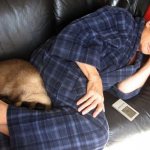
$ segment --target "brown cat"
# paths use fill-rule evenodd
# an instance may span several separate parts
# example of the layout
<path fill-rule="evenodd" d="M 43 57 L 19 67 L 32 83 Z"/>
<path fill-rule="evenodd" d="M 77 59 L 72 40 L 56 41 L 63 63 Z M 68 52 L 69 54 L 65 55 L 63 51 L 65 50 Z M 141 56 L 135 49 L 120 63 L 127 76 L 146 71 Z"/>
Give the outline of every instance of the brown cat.
<path fill-rule="evenodd" d="M 45 90 L 43 81 L 39 73 L 34 66 L 32 66 L 29 62 L 19 59 L 12 59 L 10 60 L 0 61 L 0 93 L 1 97 L 7 97 L 17 106 L 21 106 L 22 102 L 28 102 L 30 103 L 30 107 L 34 108 L 37 103 L 40 103 L 46 105 L 46 109 L 50 109 L 51 105 L 51 101 L 47 94 L 46 90 Z"/>

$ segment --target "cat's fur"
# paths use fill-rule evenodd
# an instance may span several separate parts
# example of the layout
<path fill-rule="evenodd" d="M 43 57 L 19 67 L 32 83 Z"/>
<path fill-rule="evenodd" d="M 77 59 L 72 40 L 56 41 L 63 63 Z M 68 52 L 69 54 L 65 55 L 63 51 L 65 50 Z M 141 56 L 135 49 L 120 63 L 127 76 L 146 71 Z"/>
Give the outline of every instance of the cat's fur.
<path fill-rule="evenodd" d="M 51 106 L 51 101 L 46 92 L 43 81 L 39 73 L 34 66 L 29 63 L 29 62 L 19 59 L 11 59 L 9 60 L 0 61 L 0 93 L 1 97 L 8 97 L 16 106 L 20 106 L 22 103 L 23 102 L 28 102 L 32 105 L 29 105 L 33 107 L 38 103 L 44 104 L 49 110 Z"/>

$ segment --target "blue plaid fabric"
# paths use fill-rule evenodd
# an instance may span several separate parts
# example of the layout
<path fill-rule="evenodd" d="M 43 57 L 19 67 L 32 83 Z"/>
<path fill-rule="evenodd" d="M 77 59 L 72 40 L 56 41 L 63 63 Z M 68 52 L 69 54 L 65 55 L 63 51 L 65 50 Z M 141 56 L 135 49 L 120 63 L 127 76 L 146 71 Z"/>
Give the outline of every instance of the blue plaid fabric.
<path fill-rule="evenodd" d="M 0 133 L 0 150 L 10 150 L 10 139 L 6 136 Z"/>
<path fill-rule="evenodd" d="M 97 68 L 102 78 L 104 90 L 107 90 L 113 93 L 117 96 L 127 99 L 137 94 L 140 89 L 138 89 L 128 94 L 124 94 L 116 88 L 116 84 L 137 71 L 141 65 L 143 55 L 139 51 L 136 61 L 133 65 L 127 65 L 129 61 L 136 52 L 140 38 L 140 36 L 144 26 L 144 21 L 137 18 L 134 20 L 132 16 L 126 10 L 107 6 L 72 22 L 72 23 L 63 29 L 57 36 L 50 39 L 42 46 L 37 50 L 35 50 L 31 57 L 31 63 L 37 67 L 44 81 L 46 89 L 52 100 L 53 105 L 53 109 L 49 112 L 34 110 L 29 110 L 26 108 L 17 108 L 10 105 L 8 109 L 8 123 L 10 135 L 10 148 L 17 150 L 102 150 L 107 142 L 108 140 L 108 124 L 104 112 L 102 112 L 95 118 L 91 117 L 93 111 L 84 116 L 77 112 L 77 108 L 76 103 L 79 98 L 86 94 L 86 90 L 87 80 L 82 72 L 75 62 L 78 61 L 93 65 Z M 7 146 L 0 146 L 4 149 Z M 2 143 L 5 145 L 6 141 Z"/>
<path fill-rule="evenodd" d="M 87 15 L 74 21 L 62 30 L 60 34 L 56 38 L 52 47 L 50 51 L 50 55 L 57 56 L 65 60 L 69 60 L 74 62 L 77 61 L 85 63 L 90 64 L 96 67 L 101 77 L 103 82 L 103 86 L 104 90 L 108 90 L 109 91 L 116 96 L 124 99 L 128 99 L 138 94 L 140 90 L 140 88 L 130 93 L 126 94 L 123 93 L 116 88 L 116 84 L 129 76 L 133 74 L 140 68 L 143 56 L 144 55 L 137 51 L 139 46 L 141 34 L 143 30 L 145 22 L 143 18 L 135 18 L 126 10 L 122 8 L 112 7 L 107 5 L 105 8 L 99 9 L 95 12 Z M 136 62 L 132 65 L 127 65 L 130 60 L 136 53 L 138 52 Z"/>

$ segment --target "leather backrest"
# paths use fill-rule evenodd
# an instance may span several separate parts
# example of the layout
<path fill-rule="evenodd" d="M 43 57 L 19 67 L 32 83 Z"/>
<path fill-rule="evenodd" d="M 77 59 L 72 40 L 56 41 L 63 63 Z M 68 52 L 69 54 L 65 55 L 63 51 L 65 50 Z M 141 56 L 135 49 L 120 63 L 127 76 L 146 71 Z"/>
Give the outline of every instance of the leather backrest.
<path fill-rule="evenodd" d="M 134 15 L 143 16 L 145 11 L 147 7 L 150 2 L 150 0 L 92 0 L 0 0 L 0 60 L 4 59 L 13 58 L 28 58 L 31 52 L 42 44 L 46 40 L 51 36 L 59 32 L 62 28 L 73 20 L 93 11 L 105 5 L 109 5 L 123 7 L 127 9 Z"/>
<path fill-rule="evenodd" d="M 127 9 L 128 10 L 135 16 L 143 17 L 145 12 L 147 8 L 150 3 L 150 0 L 56 0 L 54 1 L 55 5 L 55 15 L 57 26 L 57 30 L 59 31 L 66 25 L 71 21 L 82 16 L 87 14 L 88 13 L 92 12 L 97 9 L 105 5 L 108 5 L 122 7 Z"/>
<path fill-rule="evenodd" d="M 0 0 L 0 59 L 4 59 L 17 57 L 21 57 L 25 58 L 29 56 L 32 50 L 34 49 L 48 38 L 52 32 L 53 28 L 54 17 L 53 12 L 54 12 L 52 7 L 54 3 L 50 0 Z"/>

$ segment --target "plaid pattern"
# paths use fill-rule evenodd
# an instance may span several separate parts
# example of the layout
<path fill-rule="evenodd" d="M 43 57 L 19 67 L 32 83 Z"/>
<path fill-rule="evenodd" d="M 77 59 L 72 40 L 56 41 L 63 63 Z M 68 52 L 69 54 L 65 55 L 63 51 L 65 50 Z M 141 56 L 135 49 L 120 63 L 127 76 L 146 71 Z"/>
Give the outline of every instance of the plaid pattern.
<path fill-rule="evenodd" d="M 6 136 L 0 133 L 0 150 L 10 150 L 10 139 Z"/>
<path fill-rule="evenodd" d="M 102 150 L 107 141 L 108 137 L 108 126 L 105 118 L 104 113 L 101 113 L 97 119 L 95 119 L 90 115 L 83 116 L 77 112 L 69 108 L 64 108 L 54 109 L 50 112 L 30 111 L 25 108 L 17 109 L 14 107 L 10 107 L 8 113 L 10 117 L 9 124 L 11 145 L 11 149 L 16 150 L 72 150 L 70 149 L 77 150 L 91 150 L 97 149 Z"/>
<path fill-rule="evenodd" d="M 10 134 L 10 145 L 11 149 L 20 150 L 89 150 L 102 150 L 108 139 L 108 124 L 104 113 L 102 111 L 95 120 L 91 114 L 91 112 L 84 116 L 77 112 L 76 101 L 86 93 L 86 88 L 87 80 L 82 72 L 74 61 L 78 61 L 94 65 L 98 70 L 102 78 L 104 89 L 115 93 L 119 96 L 123 96 L 126 98 L 133 96 L 139 92 L 137 90 L 127 95 L 122 93 L 115 88 L 117 83 L 134 73 L 140 66 L 142 61 L 142 54 L 139 53 L 136 61 L 134 65 L 127 66 L 127 64 L 130 59 L 135 53 L 138 47 L 141 32 L 145 23 L 139 19 L 134 20 L 130 14 L 123 9 L 110 7 L 107 6 L 81 18 L 73 22 L 61 31 L 58 36 L 49 40 L 39 49 L 34 52 L 31 58 L 31 62 L 35 65 L 40 72 L 45 84 L 49 96 L 51 97 L 53 105 L 53 109 L 49 112 L 33 110 L 32 111 L 25 108 L 17 108 L 13 106 L 9 106 L 8 111 L 8 122 Z"/>
<path fill-rule="evenodd" d="M 116 88 L 116 84 L 122 80 L 126 78 L 136 72 L 138 68 L 140 68 L 142 60 L 143 54 L 139 53 L 135 64 L 133 65 L 127 66 L 129 60 L 133 57 L 137 50 L 139 46 L 141 34 L 143 30 L 145 22 L 144 19 L 139 18 L 135 18 L 126 10 L 122 8 L 107 6 L 99 9 L 95 12 L 87 15 L 81 18 L 74 21 L 62 30 L 60 34 L 56 38 L 53 44 L 49 55 L 57 56 L 64 60 L 77 61 L 85 63 L 90 64 L 96 67 L 99 72 L 100 76 L 102 77 L 103 85 L 104 90 L 108 90 L 109 91 L 116 96 L 124 99 L 128 99 L 138 94 L 140 90 L 140 88 L 128 94 L 124 94 Z"/>

